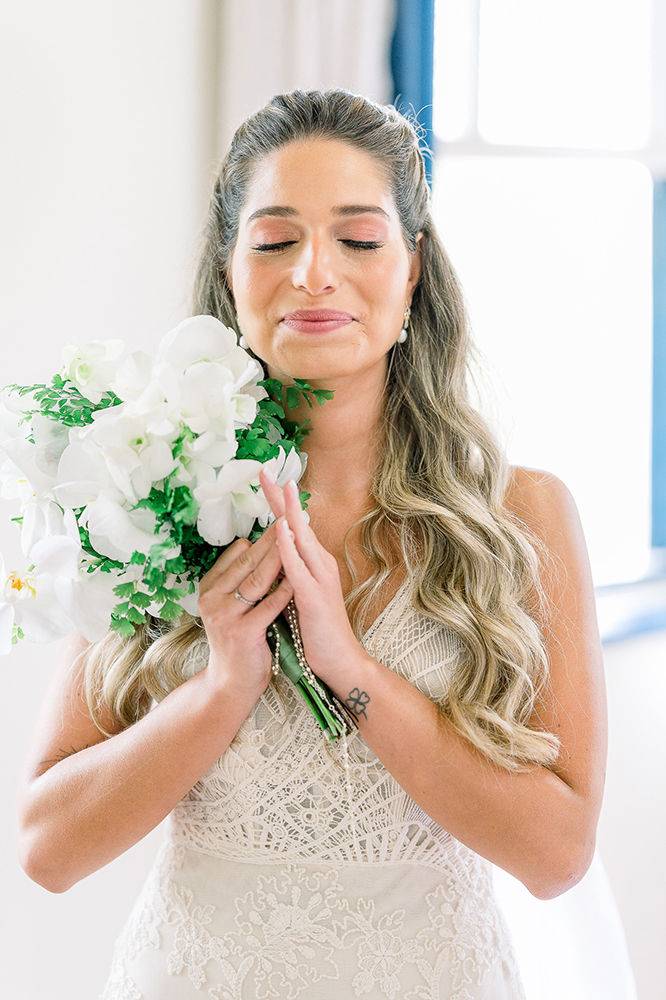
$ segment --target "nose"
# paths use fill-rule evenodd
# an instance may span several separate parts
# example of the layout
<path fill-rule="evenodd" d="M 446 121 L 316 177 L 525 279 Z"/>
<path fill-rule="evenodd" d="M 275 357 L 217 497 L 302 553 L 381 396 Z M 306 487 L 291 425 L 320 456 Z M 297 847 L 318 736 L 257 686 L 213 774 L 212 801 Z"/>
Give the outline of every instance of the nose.
<path fill-rule="evenodd" d="M 306 291 L 314 296 L 330 293 L 338 287 L 340 280 L 336 264 L 334 249 L 323 239 L 313 238 L 306 241 L 293 272 L 293 282 L 295 287 Z"/>

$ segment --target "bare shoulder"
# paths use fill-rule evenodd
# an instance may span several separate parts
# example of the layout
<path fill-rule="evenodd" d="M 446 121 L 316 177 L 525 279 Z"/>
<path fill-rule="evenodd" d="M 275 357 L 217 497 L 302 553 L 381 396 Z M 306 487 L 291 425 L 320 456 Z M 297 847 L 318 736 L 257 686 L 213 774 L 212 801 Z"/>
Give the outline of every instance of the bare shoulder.
<path fill-rule="evenodd" d="M 573 536 L 582 541 L 582 532 L 579 515 L 573 496 L 565 484 L 553 474 L 543 470 L 515 466 L 511 468 L 511 472 L 505 497 L 505 507 L 545 542 L 558 548 L 563 536 Z"/>
<path fill-rule="evenodd" d="M 511 470 L 511 478 L 504 505 L 533 535 L 540 539 L 548 556 L 542 559 L 542 583 L 549 600 L 549 620 L 552 633 L 560 633 L 556 645 L 560 650 L 565 648 L 573 635 L 578 635 L 578 641 L 568 653 L 568 670 L 574 673 L 573 666 L 579 656 L 585 661 L 592 652 L 594 660 L 600 659 L 593 579 L 582 526 L 576 505 L 568 488 L 555 476 L 545 471 L 516 467 Z M 559 658 L 553 653 L 553 664 Z"/>

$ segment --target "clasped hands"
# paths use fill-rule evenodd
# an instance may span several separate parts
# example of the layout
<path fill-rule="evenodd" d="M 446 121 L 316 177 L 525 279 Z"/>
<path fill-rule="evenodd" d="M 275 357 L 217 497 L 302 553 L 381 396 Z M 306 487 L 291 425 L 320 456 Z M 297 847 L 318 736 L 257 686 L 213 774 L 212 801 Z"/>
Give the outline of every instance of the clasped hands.
<path fill-rule="evenodd" d="M 200 582 L 199 611 L 206 630 L 211 653 L 209 667 L 217 677 L 258 697 L 269 683 L 271 675 L 271 655 L 265 631 L 293 597 L 297 608 L 305 655 L 313 671 L 335 691 L 341 666 L 367 656 L 354 635 L 346 612 L 336 560 L 320 543 L 302 511 L 297 484 L 290 480 L 283 490 L 263 469 L 260 475 L 262 488 L 276 519 L 255 543 L 240 538 L 231 544 Z"/>

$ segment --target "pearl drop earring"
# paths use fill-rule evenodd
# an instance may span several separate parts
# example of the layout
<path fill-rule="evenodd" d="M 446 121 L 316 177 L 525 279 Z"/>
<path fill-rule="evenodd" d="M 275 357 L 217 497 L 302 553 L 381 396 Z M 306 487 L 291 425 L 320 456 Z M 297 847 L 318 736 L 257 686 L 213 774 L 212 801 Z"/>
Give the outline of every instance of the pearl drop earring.
<path fill-rule="evenodd" d="M 405 308 L 403 320 L 403 327 L 397 339 L 398 343 L 403 343 L 407 340 L 408 334 L 408 327 L 410 319 L 411 313 L 410 305 L 406 305 Z"/>
<path fill-rule="evenodd" d="M 239 338 L 239 346 L 244 349 L 247 350 L 249 347 L 248 343 L 243 335 L 241 334 Z"/>

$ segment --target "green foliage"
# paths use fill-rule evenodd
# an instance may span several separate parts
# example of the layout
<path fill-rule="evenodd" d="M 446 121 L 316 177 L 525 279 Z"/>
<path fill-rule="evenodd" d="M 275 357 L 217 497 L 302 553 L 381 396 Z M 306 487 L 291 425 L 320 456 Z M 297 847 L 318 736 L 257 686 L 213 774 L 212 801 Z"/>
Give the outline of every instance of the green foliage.
<path fill-rule="evenodd" d="M 135 629 L 131 622 L 124 618 L 119 618 L 112 614 L 110 625 L 110 628 L 119 633 L 123 638 L 130 638 L 134 635 Z"/>
<path fill-rule="evenodd" d="M 85 397 L 73 383 L 56 374 L 52 379 L 50 385 L 40 384 L 24 387 L 13 385 L 5 387 L 12 393 L 18 393 L 19 397 L 29 396 L 37 406 L 23 411 L 27 418 L 39 414 L 69 427 L 85 426 L 93 421 L 93 414 L 97 411 L 122 403 L 121 399 L 112 392 L 105 392 L 98 403 L 93 403 Z"/>
<path fill-rule="evenodd" d="M 15 622 L 12 627 L 11 644 L 15 645 L 25 637 L 23 632 L 21 628 Z"/>
<path fill-rule="evenodd" d="M 301 398 L 312 408 L 313 404 L 311 397 L 320 405 L 334 397 L 333 390 L 313 389 L 304 379 L 294 379 L 294 384 L 286 387 L 277 379 L 268 378 L 258 383 L 266 389 L 269 394 L 278 398 L 284 408 L 291 410 L 296 408 Z"/>

